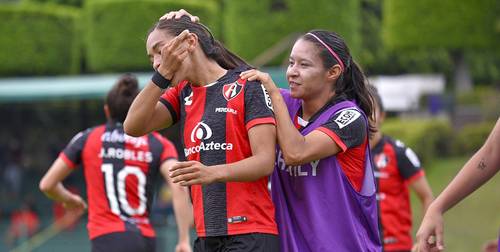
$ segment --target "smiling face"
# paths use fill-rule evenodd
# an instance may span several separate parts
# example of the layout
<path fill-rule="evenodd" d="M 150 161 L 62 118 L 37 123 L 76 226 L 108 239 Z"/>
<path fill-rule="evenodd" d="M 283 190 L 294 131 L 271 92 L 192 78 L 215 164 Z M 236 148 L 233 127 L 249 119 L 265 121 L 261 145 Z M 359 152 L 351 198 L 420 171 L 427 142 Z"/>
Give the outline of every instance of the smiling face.
<path fill-rule="evenodd" d="M 324 67 L 323 62 L 320 56 L 320 50 L 312 43 L 303 39 L 299 39 L 294 45 L 290 54 L 289 63 L 286 74 L 290 89 L 291 96 L 295 98 L 306 100 L 318 97 L 325 92 L 333 92 L 332 83 L 328 76 L 328 70 Z"/>

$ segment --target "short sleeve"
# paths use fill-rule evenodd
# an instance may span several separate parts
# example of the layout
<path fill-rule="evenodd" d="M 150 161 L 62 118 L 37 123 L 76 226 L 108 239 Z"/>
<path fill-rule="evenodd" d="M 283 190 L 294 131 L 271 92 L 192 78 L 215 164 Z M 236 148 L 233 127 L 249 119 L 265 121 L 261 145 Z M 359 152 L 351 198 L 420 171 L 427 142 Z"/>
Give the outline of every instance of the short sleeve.
<path fill-rule="evenodd" d="M 345 151 L 350 148 L 358 146 L 364 143 L 367 136 L 367 127 L 366 122 L 360 111 L 354 108 L 348 108 L 338 112 L 332 116 L 329 120 L 317 129 L 321 131 L 331 137 L 343 151 Z"/>
<path fill-rule="evenodd" d="M 270 98 L 265 89 L 259 82 L 255 82 L 247 82 L 245 86 L 245 123 L 247 130 L 256 125 L 261 124 L 275 124 L 274 114 L 272 110 L 272 106 Z"/>
<path fill-rule="evenodd" d="M 172 116 L 173 122 L 174 123 L 178 121 L 180 117 L 180 93 L 182 89 L 186 86 L 187 82 L 187 81 L 183 81 L 178 85 L 177 86 L 168 88 L 160 98 L 159 100 L 169 111 Z"/>
<path fill-rule="evenodd" d="M 407 147 L 400 141 L 396 139 L 395 143 L 396 149 L 396 156 L 398 164 L 397 166 L 401 175 L 405 180 L 409 180 L 413 178 L 413 176 L 419 174 L 422 169 L 420 161 L 418 157 L 415 153 L 411 148 Z"/>
<path fill-rule="evenodd" d="M 81 160 L 82 152 L 88 137 L 92 129 L 88 129 L 88 130 L 80 132 L 73 137 L 72 139 L 60 154 L 59 157 L 63 159 L 63 160 L 70 168 L 74 168 L 81 163 Z"/>
<path fill-rule="evenodd" d="M 161 136 L 160 140 L 161 144 L 162 142 L 163 150 L 160 158 L 162 163 L 170 159 L 178 159 L 178 154 L 174 145 L 172 142 Z"/>

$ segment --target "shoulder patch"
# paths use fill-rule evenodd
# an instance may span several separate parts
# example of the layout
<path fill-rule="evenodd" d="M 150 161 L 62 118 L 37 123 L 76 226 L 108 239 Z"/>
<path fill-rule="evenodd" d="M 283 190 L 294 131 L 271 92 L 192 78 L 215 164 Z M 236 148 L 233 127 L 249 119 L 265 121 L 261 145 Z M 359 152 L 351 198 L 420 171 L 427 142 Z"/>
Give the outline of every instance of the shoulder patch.
<path fill-rule="evenodd" d="M 361 114 L 360 112 L 354 109 L 343 109 L 334 121 L 336 122 L 340 129 L 341 129 L 348 125 L 357 119 Z"/>
<path fill-rule="evenodd" d="M 261 87 L 263 91 L 265 99 L 266 106 L 270 109 L 273 110 L 272 102 L 270 97 L 267 91 L 263 85 L 261 83 Z"/>
<path fill-rule="evenodd" d="M 420 161 L 414 151 L 409 148 L 406 148 L 405 154 L 410 161 L 415 167 L 419 167 L 421 166 Z"/>

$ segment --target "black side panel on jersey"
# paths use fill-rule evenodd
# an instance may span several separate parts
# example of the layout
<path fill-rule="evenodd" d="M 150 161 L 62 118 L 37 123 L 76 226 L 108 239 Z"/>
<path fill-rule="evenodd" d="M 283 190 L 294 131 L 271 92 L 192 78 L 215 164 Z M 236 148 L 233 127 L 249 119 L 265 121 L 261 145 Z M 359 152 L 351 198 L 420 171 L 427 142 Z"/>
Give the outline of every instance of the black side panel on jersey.
<path fill-rule="evenodd" d="M 153 159 L 151 163 L 148 164 L 148 169 L 146 187 L 146 199 L 148 199 L 147 206 L 147 212 L 151 214 L 151 207 L 153 202 L 155 198 L 153 194 L 155 188 L 158 184 L 158 180 L 162 178 L 159 174 L 161 162 L 161 156 L 164 147 L 160 141 L 160 140 L 156 138 L 153 134 L 148 134 L 149 150 L 152 154 Z"/>
<path fill-rule="evenodd" d="M 415 166 L 411 160 L 409 159 L 412 158 L 417 162 L 419 163 L 418 157 L 416 155 L 412 150 L 407 147 L 403 145 L 398 145 L 395 140 L 392 140 L 391 143 L 392 144 L 396 154 L 397 162 L 397 167 L 401 175 L 404 179 L 408 179 L 421 170 L 421 166 Z M 412 157 L 408 156 L 412 154 Z"/>
<path fill-rule="evenodd" d="M 207 236 L 212 236 L 227 235 L 227 212 L 226 187 L 226 183 L 213 183 L 213 184 L 202 186 L 205 228 Z M 215 113 L 216 108 L 223 108 L 227 107 L 227 102 L 223 97 L 222 92 L 222 88 L 225 83 L 219 83 L 216 88 L 207 88 L 206 94 L 205 112 L 201 120 L 210 126 L 214 133 L 212 138 L 207 141 L 218 143 L 226 143 L 226 113 Z M 208 166 L 226 163 L 226 151 L 222 149 L 200 152 L 200 158 L 202 163 Z"/>
<path fill-rule="evenodd" d="M 90 128 L 75 135 L 65 148 L 63 151 L 67 158 L 76 165 L 81 163 L 82 161 L 82 151 L 88 138 L 89 134 L 96 128 Z"/>

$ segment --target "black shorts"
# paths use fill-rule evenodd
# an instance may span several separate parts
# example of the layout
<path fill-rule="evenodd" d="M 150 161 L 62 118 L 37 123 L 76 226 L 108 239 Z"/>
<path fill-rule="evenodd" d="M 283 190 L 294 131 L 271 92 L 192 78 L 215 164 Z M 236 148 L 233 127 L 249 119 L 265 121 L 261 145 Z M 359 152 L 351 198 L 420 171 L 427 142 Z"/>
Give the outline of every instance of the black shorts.
<path fill-rule="evenodd" d="M 91 240 L 92 252 L 108 252 L 112 251 L 129 252 L 155 252 L 156 246 L 155 238 L 151 237 L 146 237 L 141 234 L 142 233 L 130 231 L 123 232 L 119 232 L 111 233 L 105 235 L 99 236 Z"/>
<path fill-rule="evenodd" d="M 227 236 L 205 237 L 197 238 L 194 243 L 194 252 L 220 252 L 224 251 L 253 252 L 279 252 L 280 250 L 279 240 L 277 235 L 260 233 L 252 233 L 250 234 L 235 235 Z"/>

